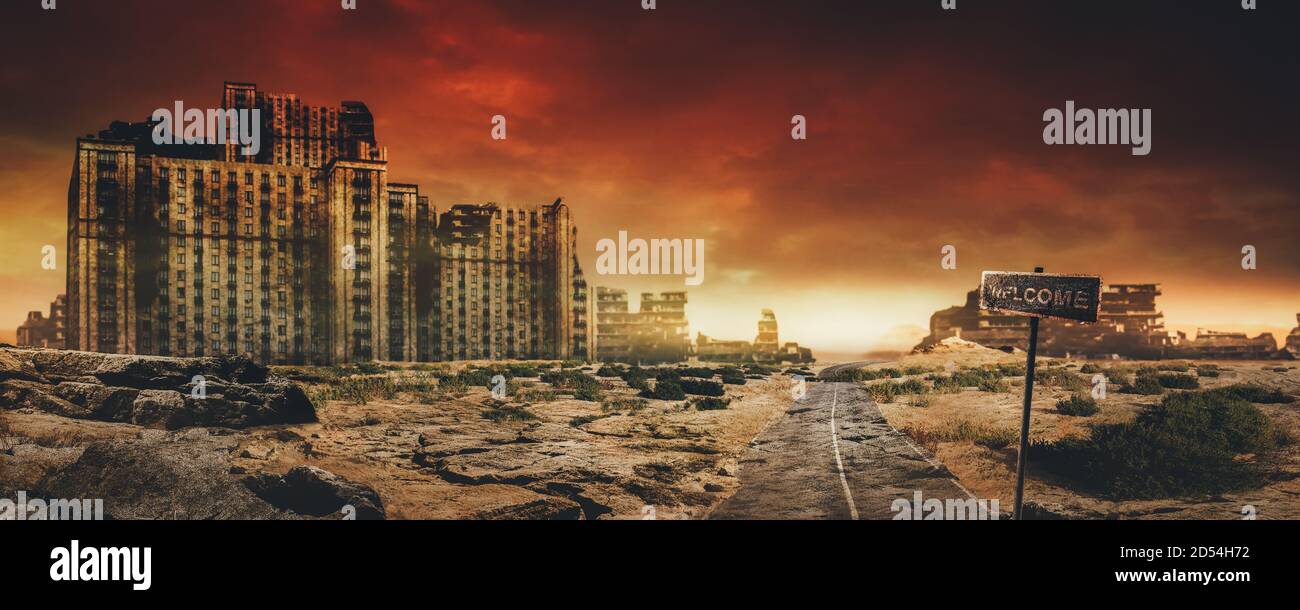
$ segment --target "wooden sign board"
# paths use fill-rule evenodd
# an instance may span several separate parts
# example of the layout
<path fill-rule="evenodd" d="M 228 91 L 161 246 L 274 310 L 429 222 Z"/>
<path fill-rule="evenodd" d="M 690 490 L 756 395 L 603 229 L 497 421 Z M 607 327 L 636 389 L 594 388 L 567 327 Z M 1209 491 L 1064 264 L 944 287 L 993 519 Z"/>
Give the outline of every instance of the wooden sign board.
<path fill-rule="evenodd" d="M 1061 318 L 1085 322 L 1097 322 L 1100 303 L 1101 278 L 1097 276 L 984 271 L 982 275 L 980 294 L 980 309 L 1005 311 L 1029 316 Z"/>

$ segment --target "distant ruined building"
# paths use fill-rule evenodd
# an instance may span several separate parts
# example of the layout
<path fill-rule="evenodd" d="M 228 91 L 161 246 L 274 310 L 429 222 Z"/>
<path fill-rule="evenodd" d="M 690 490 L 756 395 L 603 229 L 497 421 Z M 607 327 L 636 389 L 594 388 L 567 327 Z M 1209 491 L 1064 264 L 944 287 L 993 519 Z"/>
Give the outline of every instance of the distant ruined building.
<path fill-rule="evenodd" d="M 687 294 L 683 291 L 661 293 L 657 296 L 652 293 L 642 293 L 639 312 L 629 312 L 627 290 L 597 286 L 595 295 L 596 315 L 595 354 L 598 361 L 637 364 L 680 362 L 688 359 L 691 349 L 686 314 Z"/>
<path fill-rule="evenodd" d="M 1195 339 L 1187 340 L 1183 332 L 1172 338 L 1165 329 L 1163 315 L 1156 306 L 1156 298 L 1162 294 L 1159 284 L 1115 284 L 1105 286 L 1101 295 L 1098 323 L 1090 324 L 1052 318 L 1040 321 L 1040 352 L 1050 356 L 1120 357 L 1134 359 L 1186 358 L 1209 359 L 1270 359 L 1278 356 L 1277 344 L 1270 333 L 1252 339 L 1241 333 L 1217 333 L 1213 331 L 1200 331 Z M 995 349 L 1028 349 L 1029 317 L 979 309 L 979 289 L 967 293 L 966 304 L 941 310 L 931 316 L 930 334 L 916 347 L 923 350 L 949 337 L 956 337 Z"/>
<path fill-rule="evenodd" d="M 777 322 L 773 311 L 769 309 L 762 309 L 758 323 L 758 335 L 753 343 L 745 341 L 718 341 L 698 332 L 696 344 L 696 356 L 703 361 L 727 362 L 792 363 L 810 363 L 815 361 L 810 349 L 800 347 L 798 343 L 788 342 L 783 345 L 779 343 Z"/>
<path fill-rule="evenodd" d="M 91 351 L 178 356 L 244 354 L 264 363 L 325 364 L 375 360 L 418 361 L 482 358 L 590 359 L 588 291 L 576 254 L 576 225 L 562 201 L 537 206 L 456 205 L 440 215 L 416 185 L 390 181 L 386 149 L 376 144 L 373 117 L 363 102 L 343 102 L 339 108 L 305 105 L 293 95 L 265 93 L 248 83 L 225 83 L 222 109 L 260 109 L 262 144 L 255 156 L 245 156 L 236 144 L 156 145 L 151 136 L 155 123 L 114 123 L 99 135 L 78 138 L 68 197 L 67 348 Z"/>
<path fill-rule="evenodd" d="M 779 344 L 777 323 L 774 313 L 768 309 L 762 310 L 755 341 L 716 341 L 699 332 L 694 348 L 689 337 L 689 324 L 685 312 L 687 292 L 641 293 L 640 312 L 630 312 L 627 290 L 604 287 L 595 287 L 595 359 L 604 362 L 619 362 L 633 364 L 656 364 L 682 362 L 693 356 L 705 361 L 726 362 L 802 363 L 814 361 L 811 351 L 792 342 Z"/>
<path fill-rule="evenodd" d="M 50 305 L 48 318 L 39 311 L 32 311 L 28 313 L 27 320 L 17 328 L 17 346 L 24 347 L 63 348 L 65 343 L 65 327 L 66 295 L 58 295 Z"/>

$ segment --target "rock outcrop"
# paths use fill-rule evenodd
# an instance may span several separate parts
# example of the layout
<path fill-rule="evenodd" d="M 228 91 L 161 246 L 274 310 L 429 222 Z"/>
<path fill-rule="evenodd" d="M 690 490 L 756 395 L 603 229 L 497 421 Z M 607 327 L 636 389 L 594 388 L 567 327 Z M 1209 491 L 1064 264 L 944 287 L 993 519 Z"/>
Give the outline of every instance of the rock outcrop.
<path fill-rule="evenodd" d="M 56 350 L 0 348 L 0 409 L 32 408 L 72 418 L 126 423 L 172 430 L 192 426 L 243 428 L 251 426 L 311 422 L 316 420 L 314 409 L 301 388 L 286 380 L 269 375 L 267 368 L 242 357 L 178 358 L 109 354 Z M 202 391 L 195 391 L 195 377 L 202 378 Z"/>
<path fill-rule="evenodd" d="M 260 498 L 277 507 L 300 514 L 321 517 L 337 514 L 349 514 L 345 507 L 354 509 L 350 516 L 360 520 L 379 520 L 384 518 L 383 504 L 377 493 L 370 487 L 348 481 L 334 474 L 316 467 L 299 465 L 294 467 L 282 477 L 265 473 L 246 477 L 244 481 L 245 486 Z"/>
<path fill-rule="evenodd" d="M 383 505 L 374 489 L 311 466 L 297 466 L 284 476 L 261 474 L 241 478 L 232 474 L 231 456 L 241 440 L 242 433 L 194 428 L 178 432 L 144 431 L 139 438 L 97 441 L 86 446 L 78 458 L 49 477 L 38 489 L 40 496 L 62 498 L 95 498 L 104 500 L 105 519 L 177 519 L 181 520 L 244 519 L 344 518 L 343 505 L 352 504 L 357 519 L 384 519 Z"/>

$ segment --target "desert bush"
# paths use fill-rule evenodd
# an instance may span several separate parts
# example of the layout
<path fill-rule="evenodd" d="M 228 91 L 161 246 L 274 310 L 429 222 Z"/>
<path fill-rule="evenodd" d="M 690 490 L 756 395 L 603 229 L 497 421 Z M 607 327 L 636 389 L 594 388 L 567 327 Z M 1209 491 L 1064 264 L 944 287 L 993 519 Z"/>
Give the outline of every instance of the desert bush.
<path fill-rule="evenodd" d="M 1165 389 L 1154 375 L 1138 375 L 1131 384 L 1126 382 L 1119 389 L 1120 393 L 1144 395 L 1159 395 L 1164 393 Z"/>
<path fill-rule="evenodd" d="M 691 378 L 684 378 L 680 380 L 680 387 L 688 394 L 706 396 L 722 396 L 726 393 L 723 384 L 707 380 Z"/>
<path fill-rule="evenodd" d="M 605 412 L 626 410 L 636 412 L 650 405 L 647 400 L 640 398 L 609 398 L 604 401 L 601 406 L 601 410 Z"/>
<path fill-rule="evenodd" d="M 1057 411 L 1063 415 L 1084 417 L 1093 415 L 1099 412 L 1099 408 L 1095 400 L 1088 396 L 1074 395 L 1069 398 L 1058 401 L 1056 405 Z"/>
<path fill-rule="evenodd" d="M 880 383 L 866 386 L 867 393 L 873 401 L 886 404 L 892 403 L 899 394 L 898 384 L 891 381 L 885 381 Z"/>
<path fill-rule="evenodd" d="M 1026 373 L 1026 365 L 1021 363 L 999 363 L 994 366 L 994 370 L 1004 377 L 1023 377 Z"/>
<path fill-rule="evenodd" d="M 397 385 L 391 380 L 386 378 L 349 376 L 340 379 L 325 392 L 329 399 L 344 401 L 356 405 L 366 405 L 372 400 L 382 398 L 388 400 L 394 399 L 399 391 Z"/>
<path fill-rule="evenodd" d="M 1036 383 L 1059 388 L 1071 392 L 1086 392 L 1090 390 L 1090 385 L 1086 379 L 1062 368 L 1050 367 L 1045 369 L 1035 370 L 1035 379 Z"/>
<path fill-rule="evenodd" d="M 1274 446 L 1277 438 L 1266 416 L 1244 400 L 1210 392 L 1186 392 L 1168 396 L 1158 405 L 1143 411 L 1134 422 L 1094 426 L 1089 438 L 1034 444 L 1031 455 L 1049 470 L 1070 478 L 1082 487 L 1111 498 L 1159 498 L 1186 495 L 1212 494 L 1260 486 L 1263 482 L 1262 472 L 1253 464 L 1234 459 L 1237 454 L 1264 451 Z"/>
<path fill-rule="evenodd" d="M 689 401 L 689 405 L 694 407 L 698 410 L 702 411 L 713 410 L 722 410 L 728 408 L 731 399 L 720 398 L 707 396 L 693 398 Z"/>
<path fill-rule="evenodd" d="M 605 415 L 595 414 L 578 416 L 570 418 L 569 425 L 573 427 L 580 427 L 606 417 Z"/>
<path fill-rule="evenodd" d="M 729 372 L 721 374 L 720 378 L 722 383 L 726 385 L 745 385 L 747 381 L 745 376 L 737 370 L 734 374 Z"/>
<path fill-rule="evenodd" d="M 932 392 L 939 394 L 952 394 L 961 392 L 964 389 L 962 385 L 951 377 L 940 375 L 933 375 L 928 377 L 932 383 Z"/>
<path fill-rule="evenodd" d="M 603 366 L 596 372 L 596 376 L 606 378 L 621 377 L 626 374 L 627 369 L 620 365 L 609 364 Z"/>
<path fill-rule="evenodd" d="M 445 395 L 442 391 L 436 390 L 430 390 L 432 391 L 416 392 L 414 395 L 414 399 L 418 404 L 429 405 L 435 405 L 445 400 Z"/>
<path fill-rule="evenodd" d="M 652 389 L 645 389 L 640 392 L 640 397 L 662 400 L 686 400 L 686 394 L 679 382 L 670 379 L 668 380 L 657 381 Z"/>
<path fill-rule="evenodd" d="M 551 402 L 557 400 L 559 395 L 555 390 L 539 388 L 524 388 L 517 392 L 516 399 L 522 402 L 530 403 L 537 402 Z"/>
<path fill-rule="evenodd" d="M 1156 376 L 1157 381 L 1162 387 L 1172 389 L 1192 389 L 1199 388 L 1199 382 L 1196 376 L 1174 373 L 1163 373 Z"/>
<path fill-rule="evenodd" d="M 1093 374 L 1102 373 L 1103 369 L 1099 366 L 1095 364 L 1091 363 L 1084 363 L 1080 369 L 1080 372 L 1086 374 Z"/>
<path fill-rule="evenodd" d="M 622 377 L 629 387 L 639 390 L 645 390 L 649 389 L 648 381 L 650 377 L 645 370 L 638 367 L 633 367 L 626 372 Z"/>
<path fill-rule="evenodd" d="M 681 377 L 690 377 L 706 379 L 711 379 L 715 374 L 714 370 L 706 367 L 688 367 L 677 369 L 677 371 Z"/>
<path fill-rule="evenodd" d="M 463 378 L 455 375 L 444 377 L 439 380 L 438 389 L 445 393 L 453 395 L 464 395 L 468 390 L 469 386 Z"/>
<path fill-rule="evenodd" d="M 583 384 L 574 389 L 574 396 L 576 400 L 595 402 L 601 402 L 604 398 L 604 389 L 598 384 Z"/>
<path fill-rule="evenodd" d="M 525 365 L 511 365 L 507 368 L 508 376 L 514 378 L 537 378 L 541 376 L 541 372 L 537 369 L 531 366 Z"/>
<path fill-rule="evenodd" d="M 494 422 L 499 423 L 509 421 L 528 421 L 538 419 L 537 416 L 528 411 L 523 405 L 518 405 L 502 403 L 498 403 L 481 412 L 481 416 Z"/>
<path fill-rule="evenodd" d="M 929 396 L 925 395 L 914 396 L 910 401 L 910 404 L 915 407 L 922 408 L 928 408 L 931 404 L 931 400 Z"/>
<path fill-rule="evenodd" d="M 1268 404 L 1287 404 L 1294 402 L 1295 398 L 1287 395 L 1278 390 L 1254 384 L 1235 384 L 1208 391 L 1211 394 L 1241 399 L 1251 403 Z"/>
<path fill-rule="evenodd" d="M 654 378 L 658 381 L 663 381 L 667 380 L 672 381 L 679 381 L 682 377 L 681 371 L 675 368 L 662 367 L 656 370 Z"/>
<path fill-rule="evenodd" d="M 995 393 L 1005 393 L 1010 391 L 1010 387 L 1005 380 L 1001 379 L 984 378 L 980 382 L 978 387 L 979 391 Z"/>
<path fill-rule="evenodd" d="M 1157 366 L 1157 370 L 1167 372 L 1171 372 L 1188 373 L 1191 367 L 1189 363 L 1183 362 L 1175 362 L 1171 363 L 1164 363 Z"/>

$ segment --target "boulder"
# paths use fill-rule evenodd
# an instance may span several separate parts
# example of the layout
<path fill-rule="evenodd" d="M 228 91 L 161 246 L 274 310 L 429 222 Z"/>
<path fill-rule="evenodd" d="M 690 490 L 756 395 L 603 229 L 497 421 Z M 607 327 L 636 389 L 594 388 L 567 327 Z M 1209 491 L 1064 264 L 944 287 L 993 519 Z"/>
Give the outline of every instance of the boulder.
<path fill-rule="evenodd" d="M 196 424 L 194 410 L 187 407 L 186 399 L 180 392 L 172 390 L 142 390 L 132 405 L 131 423 L 147 427 L 159 427 L 172 430 Z"/>
<path fill-rule="evenodd" d="M 130 422 L 134 404 L 140 391 L 130 388 L 119 388 L 80 382 L 61 382 L 54 387 L 54 394 L 63 399 L 80 407 L 83 411 L 73 417 L 113 422 Z"/>
<path fill-rule="evenodd" d="M 12 379 L 41 382 L 46 381 L 37 371 L 30 359 L 22 358 L 6 350 L 0 350 L 0 381 Z"/>
<path fill-rule="evenodd" d="M 377 493 L 368 486 L 352 482 L 330 472 L 311 466 L 298 465 L 282 476 L 263 474 L 246 477 L 243 482 L 255 495 L 278 508 L 300 514 L 321 517 L 339 514 L 347 505 L 355 508 L 355 518 L 359 520 L 379 520 L 384 518 L 383 504 Z"/>

